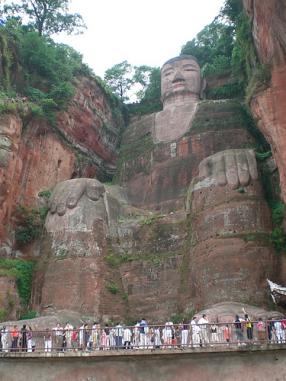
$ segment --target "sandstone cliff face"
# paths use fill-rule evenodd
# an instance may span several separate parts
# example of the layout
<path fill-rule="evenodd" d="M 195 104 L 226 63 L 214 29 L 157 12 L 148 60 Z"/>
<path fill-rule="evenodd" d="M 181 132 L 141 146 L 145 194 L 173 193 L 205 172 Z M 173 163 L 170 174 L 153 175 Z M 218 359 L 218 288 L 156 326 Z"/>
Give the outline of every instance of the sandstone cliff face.
<path fill-rule="evenodd" d="M 15 209 L 16 204 L 36 206 L 38 199 L 38 193 L 43 190 L 52 189 L 58 182 L 81 176 L 103 178 L 113 173 L 116 156 L 116 148 L 119 137 L 119 132 L 122 126 L 122 117 L 114 112 L 111 102 L 95 80 L 80 77 L 77 81 L 77 92 L 67 111 L 58 115 L 56 127 L 51 127 L 45 120 L 33 120 L 23 129 L 21 118 L 13 115 L 5 115 L 1 117 L 0 138 L 1 161 L 0 166 L 2 179 L 1 186 L 1 211 L 0 216 L 1 228 L 11 222 L 10 216 Z M 0 238 L 2 242 L 7 236 L 7 230 L 1 232 Z"/>
<path fill-rule="evenodd" d="M 271 145 L 273 154 L 278 166 L 280 177 L 281 193 L 284 203 L 286 200 L 286 153 L 284 147 L 286 139 L 286 118 L 285 114 L 286 84 L 286 33 L 285 29 L 286 17 L 286 12 L 285 5 L 282 1 L 276 0 L 244 0 L 244 7 L 251 18 L 253 23 L 253 36 L 258 55 L 261 63 L 269 65 L 271 72 L 271 82 L 267 89 L 256 94 L 251 101 L 251 108 L 254 116 L 258 121 L 258 126 Z"/>
<path fill-rule="evenodd" d="M 17 198 L 17 193 L 14 188 L 18 186 L 20 179 L 20 175 L 22 167 L 22 161 L 18 154 L 22 129 L 22 123 L 19 117 L 12 115 L 5 115 L 0 117 L 0 175 L 1 179 L 0 192 L 0 205 L 1 209 L 0 214 L 0 243 L 7 233 L 5 230 L 5 226 L 9 223 L 13 209 L 15 205 L 15 201 Z"/>

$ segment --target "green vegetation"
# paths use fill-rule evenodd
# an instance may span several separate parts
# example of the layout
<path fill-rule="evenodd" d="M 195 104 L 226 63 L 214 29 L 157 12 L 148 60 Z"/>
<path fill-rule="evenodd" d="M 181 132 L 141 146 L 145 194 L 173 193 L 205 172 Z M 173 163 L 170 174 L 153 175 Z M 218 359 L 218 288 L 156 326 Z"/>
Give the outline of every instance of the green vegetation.
<path fill-rule="evenodd" d="M 272 152 L 271 151 L 267 151 L 265 152 L 258 152 L 254 153 L 256 154 L 256 159 L 259 161 L 263 161 L 268 158 L 272 156 Z"/>
<path fill-rule="evenodd" d="M 14 277 L 17 282 L 18 291 L 21 301 L 23 307 L 27 306 L 30 299 L 32 284 L 32 280 L 33 274 L 35 267 L 35 262 L 31 261 L 27 261 L 19 259 L 0 259 L 0 276 L 7 276 Z"/>
<path fill-rule="evenodd" d="M 109 252 L 104 258 L 106 262 L 110 267 L 117 268 L 126 263 L 136 261 L 143 261 L 150 262 L 156 265 L 160 265 L 162 263 L 168 258 L 170 258 L 174 256 L 174 252 L 163 252 L 157 253 L 159 252 L 149 253 L 122 253 L 124 254 L 114 252 L 110 249 Z M 177 251 L 176 255 L 182 255 L 182 253 Z"/>
<path fill-rule="evenodd" d="M 218 75 L 230 71 L 231 63 L 231 57 L 234 41 L 234 25 L 224 23 L 221 17 L 216 17 L 212 23 L 203 28 L 193 40 L 187 42 L 183 47 L 180 54 L 187 54 L 195 56 L 197 58 L 202 70 L 202 72 L 205 76 Z"/>
<path fill-rule="evenodd" d="M 131 87 L 135 83 L 131 75 L 132 68 L 130 64 L 126 61 L 121 62 L 106 70 L 104 77 L 106 83 L 114 93 L 118 95 L 122 101 L 128 99 L 127 94 Z"/>
<path fill-rule="evenodd" d="M 45 190 L 43 190 L 38 193 L 38 197 L 47 198 L 45 199 L 50 199 L 52 192 L 51 190 L 47 189 Z"/>
<path fill-rule="evenodd" d="M 286 252 L 286 235 L 284 231 L 283 225 L 283 221 L 285 214 L 285 205 L 281 202 L 276 202 L 276 203 L 272 205 L 272 219 L 274 227 L 274 228 L 271 234 L 271 241 L 275 248 L 278 253 L 285 252 Z"/>
<path fill-rule="evenodd" d="M 106 288 L 110 293 L 114 295 L 118 294 L 120 290 L 119 291 L 119 286 L 113 281 L 108 281 L 110 282 L 106 283 Z"/>
<path fill-rule="evenodd" d="M 234 83 L 230 83 L 217 87 L 209 89 L 206 90 L 206 93 L 207 99 L 229 99 L 233 98 L 242 97 L 244 94 L 244 88 L 241 82 L 234 82 Z"/>
<path fill-rule="evenodd" d="M 23 19 L 28 19 L 27 27 L 35 29 L 40 36 L 45 35 L 50 35 L 59 33 L 65 31 L 70 34 L 74 32 L 77 33 L 81 31 L 85 26 L 81 16 L 78 14 L 73 14 L 67 13 L 68 9 L 69 0 L 23 0 L 19 3 L 14 3 L 10 1 L 1 6 L 0 11 L 0 15 L 21 17 Z"/>
<path fill-rule="evenodd" d="M 182 313 L 173 313 L 170 317 L 168 321 L 170 321 L 174 323 L 175 324 L 179 324 L 186 321 L 189 323 L 195 314 L 195 309 L 193 308 L 189 308 L 188 310 Z"/>
<path fill-rule="evenodd" d="M 5 309 L 2 309 L 1 307 L 0 312 L 0 322 L 5 321 L 7 317 L 8 313 L 9 312 Z"/>
<path fill-rule="evenodd" d="M 22 111 L 28 119 L 35 115 L 39 117 L 46 117 L 51 123 L 55 123 L 55 112 L 65 108 L 73 96 L 74 92 L 73 80 L 76 75 L 92 75 L 91 71 L 83 64 L 81 55 L 71 48 L 63 44 L 57 44 L 48 37 L 41 36 L 34 30 L 27 29 L 18 22 L 13 19 L 8 21 L 5 26 L 0 29 L 0 39 L 10 48 L 3 51 L 2 55 L 4 60 L 5 72 L 5 76 L 0 81 L 0 112 Z M 12 84 L 12 71 L 15 78 L 15 70 L 17 75 L 17 80 Z M 11 91 L 12 86 L 14 93 Z"/>
<path fill-rule="evenodd" d="M 128 101 L 129 97 L 128 94 L 130 90 L 136 91 L 135 94 L 139 102 L 133 103 L 129 103 L 126 105 L 129 114 L 138 114 L 142 115 L 160 110 L 162 107 L 160 99 L 161 87 L 161 79 L 160 68 L 156 67 L 151 67 L 144 65 L 137 67 L 131 66 L 126 60 L 120 63 L 115 65 L 106 71 L 104 76 L 105 86 L 118 95 L 122 101 Z"/>
<path fill-rule="evenodd" d="M 246 103 L 248 103 L 253 95 L 259 90 L 268 85 L 271 76 L 269 68 L 265 65 L 261 65 L 257 57 L 252 35 L 252 21 L 244 12 L 241 0 L 226 0 L 219 15 L 214 19 L 212 23 L 203 28 L 193 40 L 189 41 L 182 47 L 181 54 L 189 54 L 195 56 L 198 60 L 201 67 L 203 76 L 208 77 L 217 77 L 229 75 L 232 78 L 231 83 L 207 90 L 207 97 L 213 99 L 217 99 L 239 97 L 246 95 Z"/>
<path fill-rule="evenodd" d="M 39 316 L 37 312 L 37 311 L 32 310 L 28 310 L 28 311 L 24 313 L 20 316 L 20 320 L 27 320 L 35 318 Z"/>
<path fill-rule="evenodd" d="M 16 223 L 15 236 L 16 242 L 20 245 L 24 245 L 29 243 L 40 236 L 46 216 L 48 212 L 48 207 L 41 207 L 38 209 L 30 208 L 22 205 L 18 205 L 16 212 Z"/>
<path fill-rule="evenodd" d="M 148 216 L 144 216 L 140 221 L 140 224 L 143 225 L 151 225 L 156 222 L 159 221 L 157 220 L 164 217 L 164 215 L 154 214 L 152 214 Z"/>

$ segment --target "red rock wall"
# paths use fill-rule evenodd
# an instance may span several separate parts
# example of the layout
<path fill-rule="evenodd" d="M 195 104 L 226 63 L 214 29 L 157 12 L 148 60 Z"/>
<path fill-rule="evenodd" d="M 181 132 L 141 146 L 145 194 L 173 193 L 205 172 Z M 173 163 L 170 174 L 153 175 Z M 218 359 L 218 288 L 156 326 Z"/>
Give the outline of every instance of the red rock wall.
<path fill-rule="evenodd" d="M 280 175 L 281 191 L 282 198 L 286 203 L 286 153 L 284 148 L 286 140 L 286 117 L 285 113 L 286 101 L 286 10 L 284 1 L 278 0 L 243 0 L 244 6 L 247 12 L 252 19 L 253 23 L 253 36 L 258 55 L 261 63 L 270 65 L 272 77 L 269 87 L 265 90 L 255 95 L 251 102 L 251 108 L 254 116 L 258 121 L 258 126 L 271 145 L 273 154 L 277 163 Z"/>
<path fill-rule="evenodd" d="M 22 129 L 22 123 L 19 117 L 12 115 L 2 115 L 0 118 L 0 140 L 1 138 L 0 151 L 1 158 L 0 167 L 0 243 L 6 237 L 7 229 L 19 190 L 19 184 L 22 167 L 22 160 L 18 155 Z"/>
<path fill-rule="evenodd" d="M 277 273 L 277 258 L 269 242 L 269 234 L 272 228 L 270 215 L 268 207 L 263 198 L 262 190 L 259 182 L 252 182 L 242 193 L 227 186 L 210 186 L 193 191 L 191 216 L 192 226 L 192 239 L 194 246 L 190 254 L 190 266 L 189 287 L 195 304 L 198 309 L 204 306 L 225 301 L 232 301 L 252 304 L 267 305 L 268 296 L 266 278 L 273 279 Z"/>
<path fill-rule="evenodd" d="M 111 105 L 106 95 L 99 85 L 92 79 L 82 78 L 77 81 L 77 90 L 74 98 L 66 112 L 58 114 L 56 129 L 49 126 L 45 120 L 33 120 L 22 130 L 22 122 L 19 117 L 12 115 L 5 115 L 0 118 L 0 139 L 7 139 L 11 147 L 8 153 L 4 150 L 7 165 L 0 165 L 1 182 L 0 187 L 0 201 L 1 205 L 0 218 L 0 243 L 5 240 L 11 226 L 11 216 L 17 203 L 24 205 L 36 205 L 38 193 L 43 190 L 51 189 L 59 182 L 75 177 L 90 177 L 110 175 L 114 170 L 114 165 L 116 157 L 116 151 L 122 120 L 113 114 Z"/>

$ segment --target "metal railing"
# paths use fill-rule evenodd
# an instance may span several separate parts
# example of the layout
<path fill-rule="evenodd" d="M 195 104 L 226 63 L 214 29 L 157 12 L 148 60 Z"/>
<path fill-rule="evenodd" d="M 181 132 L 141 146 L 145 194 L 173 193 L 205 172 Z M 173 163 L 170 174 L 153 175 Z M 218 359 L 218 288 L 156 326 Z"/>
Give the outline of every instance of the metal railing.
<path fill-rule="evenodd" d="M 0 353 L 13 352 L 17 353 L 22 352 L 30 353 L 35 352 L 76 352 L 83 351 L 90 352 L 100 350 L 120 350 L 177 349 L 214 347 L 218 346 L 237 347 L 248 345 L 271 344 L 286 344 L 286 328 L 283 321 L 272 320 L 270 321 L 200 324 L 192 322 L 191 324 L 175 324 L 135 326 L 124 326 L 118 325 L 114 327 L 101 326 L 100 324 L 95 324 L 91 327 L 86 325 L 77 329 L 73 328 L 65 329 L 59 326 L 55 328 L 42 331 L 35 331 L 28 328 L 3 327 L 0 331 L 1 335 L 0 344 Z"/>

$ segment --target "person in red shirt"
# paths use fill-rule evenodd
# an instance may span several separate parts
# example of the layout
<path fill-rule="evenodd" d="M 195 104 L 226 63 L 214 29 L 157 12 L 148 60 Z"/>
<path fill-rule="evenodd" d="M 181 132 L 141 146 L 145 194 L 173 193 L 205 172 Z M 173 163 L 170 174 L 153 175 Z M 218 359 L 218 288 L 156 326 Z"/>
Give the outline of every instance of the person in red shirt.
<path fill-rule="evenodd" d="M 12 342 L 11 347 L 11 352 L 16 352 L 18 347 L 19 331 L 17 325 L 14 325 L 14 326 L 10 333 L 11 335 Z"/>

